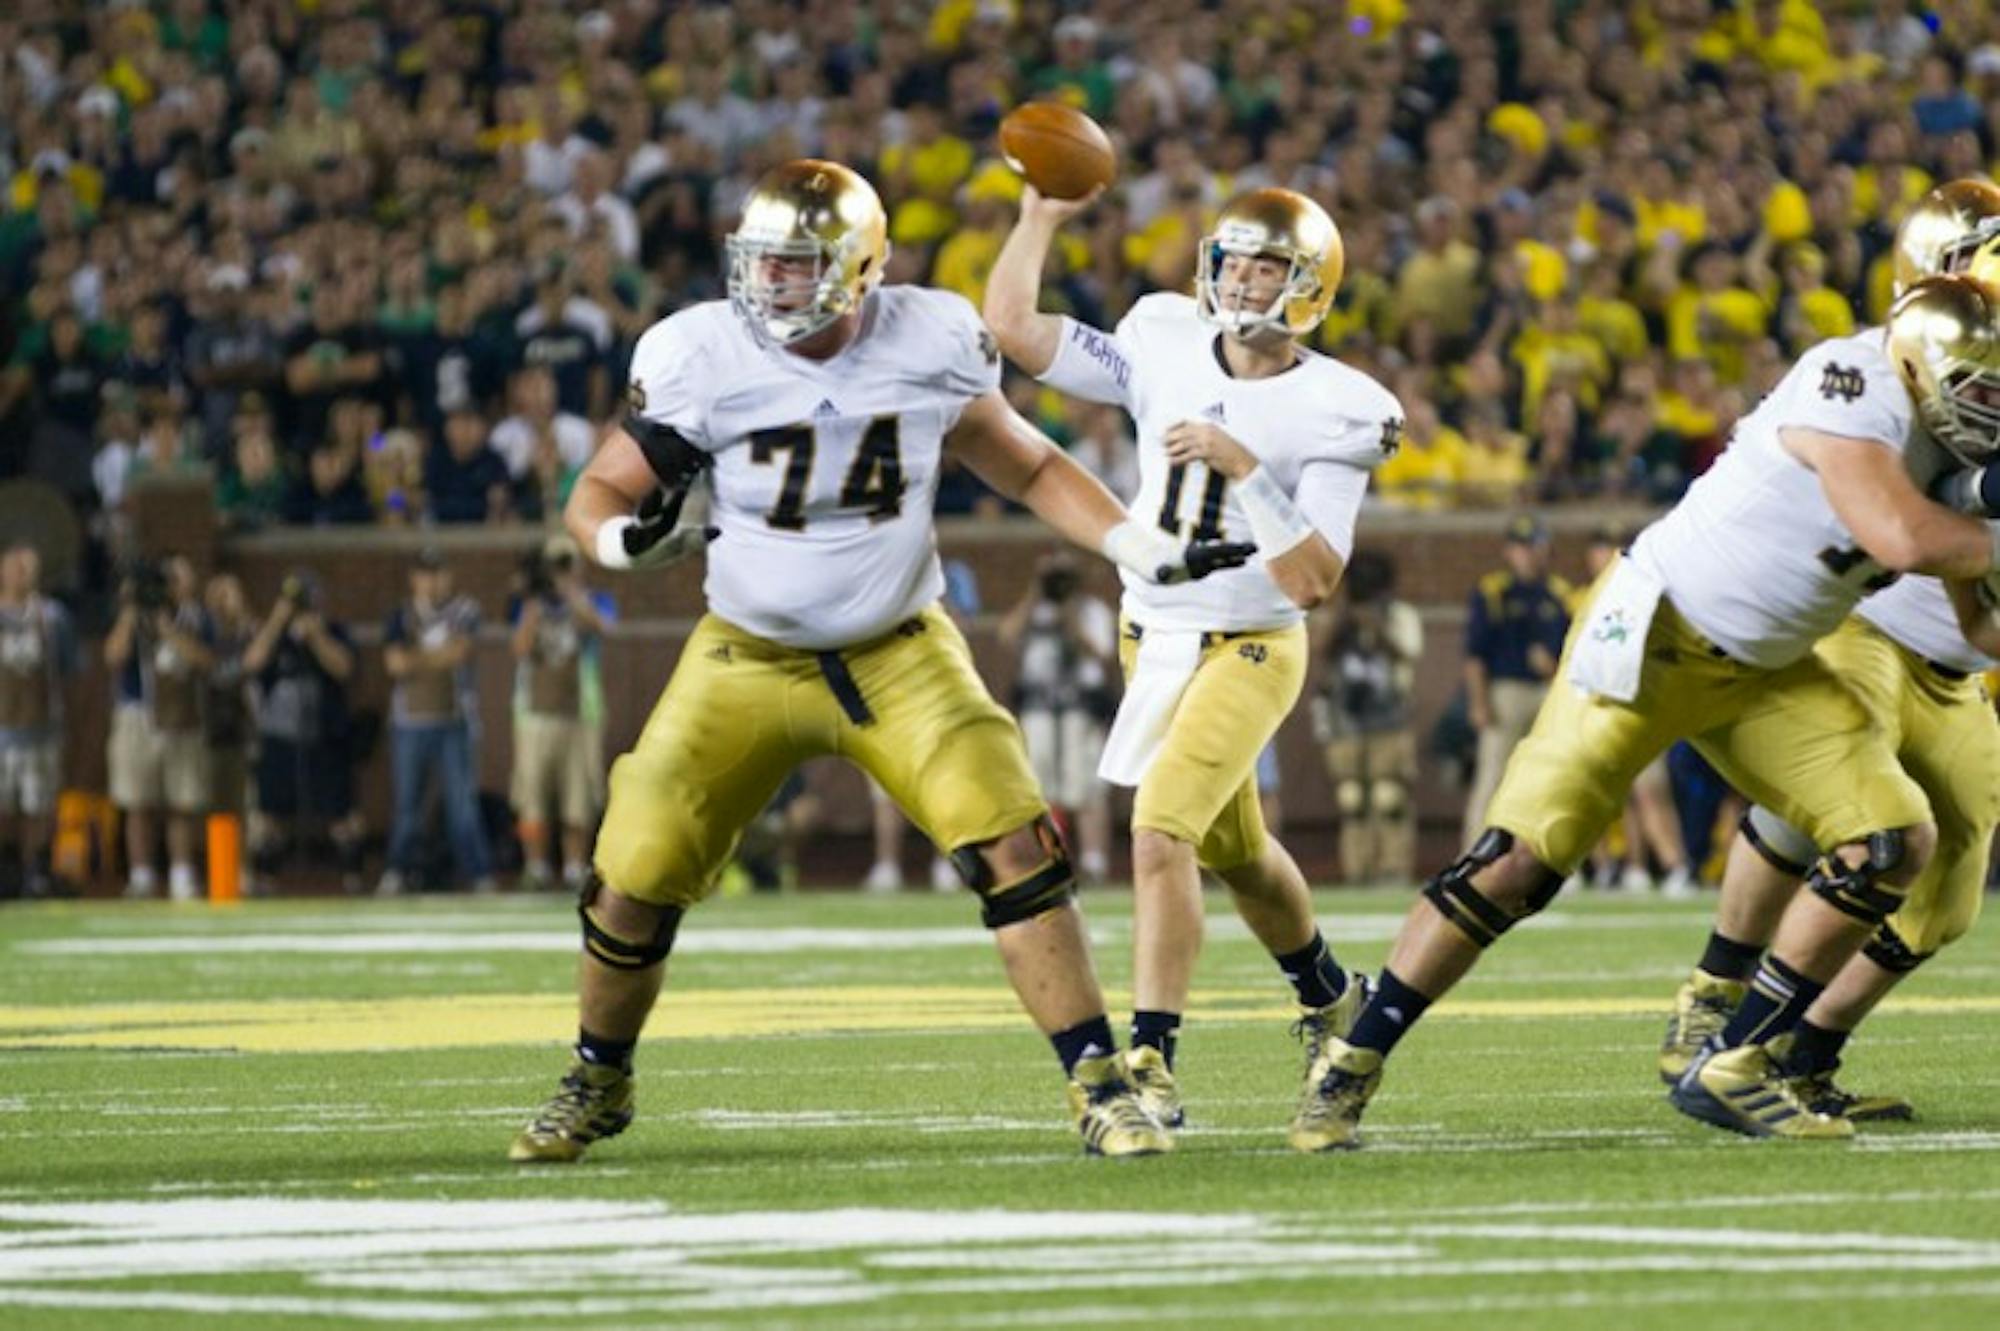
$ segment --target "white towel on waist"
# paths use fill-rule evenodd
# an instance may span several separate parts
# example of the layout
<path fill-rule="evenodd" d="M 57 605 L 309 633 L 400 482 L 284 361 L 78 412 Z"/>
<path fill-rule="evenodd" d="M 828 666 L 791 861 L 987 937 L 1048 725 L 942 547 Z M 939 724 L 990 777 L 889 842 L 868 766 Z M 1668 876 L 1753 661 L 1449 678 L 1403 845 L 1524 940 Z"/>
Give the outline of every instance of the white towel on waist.
<path fill-rule="evenodd" d="M 1148 627 L 1141 638 L 1134 669 L 1105 743 L 1098 771 L 1100 778 L 1115 785 L 1136 787 L 1168 732 L 1175 710 L 1201 659 L 1202 632 L 1194 630 L 1165 630 Z"/>
<path fill-rule="evenodd" d="M 1568 681 L 1583 691 L 1621 703 L 1631 703 L 1639 692 L 1650 626 L 1664 589 L 1658 580 L 1628 556 L 1621 556 L 1592 601 L 1585 620 L 1569 649 Z"/>

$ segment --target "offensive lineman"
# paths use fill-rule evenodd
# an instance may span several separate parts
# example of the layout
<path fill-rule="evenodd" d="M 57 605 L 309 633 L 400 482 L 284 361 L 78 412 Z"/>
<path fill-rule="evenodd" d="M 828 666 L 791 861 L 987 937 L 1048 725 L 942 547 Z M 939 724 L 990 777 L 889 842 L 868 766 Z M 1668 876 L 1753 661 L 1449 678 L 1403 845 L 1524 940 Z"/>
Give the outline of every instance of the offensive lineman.
<path fill-rule="evenodd" d="M 1898 759 L 1930 799 L 1939 848 L 1904 900 L 1814 1004 L 1783 1048 L 1781 1062 L 1807 1106 L 1857 1121 L 1911 1117 L 1913 1108 L 1901 1097 L 1853 1095 L 1833 1081 L 1848 1036 L 1885 995 L 1939 949 L 1965 934 L 1979 913 L 1995 826 L 2000 823 L 2000 725 L 1975 676 L 1994 666 L 2000 640 L 1991 611 L 1974 600 L 1969 586 L 1913 575 L 1872 595 L 1814 650 L 1855 693 L 1896 747 Z M 1820 854 L 1810 838 L 1765 808 L 1751 810 L 1730 853 L 1714 927 L 1700 961 L 1678 992 L 1659 1061 L 1660 1076 L 1671 1085 L 1733 1015 L 1796 887 Z M 1989 246 L 2000 233 L 2000 187 L 1970 178 L 1941 185 L 1921 200 L 1899 231 L 1895 255 L 1898 292 L 1928 276 L 1962 271 L 1984 280 L 1998 266 Z M 1962 473 L 1954 508 L 1986 517 L 1977 473 Z"/>
<path fill-rule="evenodd" d="M 1927 801 L 1859 702 L 1810 651 L 1886 573 L 1924 572 L 1952 578 L 1983 578 L 2000 558 L 2000 535 L 1986 524 L 1926 500 L 1903 454 L 1926 431 L 1964 458 L 1992 451 L 1996 432 L 1965 409 L 2000 386 L 2000 307 L 1984 287 L 1961 276 L 1922 281 L 1896 303 L 1887 328 L 1812 347 L 1739 428 L 1720 460 L 1600 578 L 1568 639 L 1557 687 L 1510 761 L 1481 836 L 1460 860 L 1430 882 L 1407 918 L 1371 998 L 1347 1039 L 1328 1041 L 1318 1070 L 1321 1092 L 1341 1126 L 1328 1145 L 1357 1146 L 1359 1121 L 1393 1046 L 1507 928 L 1544 908 L 1617 812 L 1634 775 L 1674 739 L 1688 737 L 1735 787 L 1832 848 L 1786 913 L 1748 995 L 1710 1051 L 1691 1065 L 1671 1095 L 1681 1112 L 1754 1136 L 1850 1137 L 1852 1122 L 1810 1111 L 1773 1060 L 1766 1043 L 1790 1030 L 1864 941 L 1897 907 L 1936 844 Z"/>
<path fill-rule="evenodd" d="M 694 477 L 708 473 L 715 533 L 704 586 L 709 605 L 634 749 L 616 762 L 592 876 L 583 893 L 578 1057 L 558 1092 L 512 1142 L 516 1162 L 576 1161 L 592 1141 L 621 1132 L 632 1119 L 631 1054 L 655 999 L 682 914 L 709 891 L 742 829 L 801 760 L 835 752 L 865 769 L 949 856 L 977 894 L 1017 994 L 1064 1064 L 1072 1113 L 1088 1151 L 1110 1155 L 1151 1154 L 1173 1146 L 1123 1077 L 1075 903 L 1070 866 L 1036 787 L 1016 724 L 984 691 L 962 637 L 936 604 L 943 587 L 930 510 L 945 450 L 1077 544 L 1103 552 L 1141 578 L 1187 578 L 1249 557 L 1250 546 L 1184 545 L 1130 520 L 1111 494 L 1009 409 L 998 391 L 999 355 L 969 304 L 944 292 L 879 284 L 887 251 L 885 212 L 873 188 L 852 170 L 804 159 L 776 167 L 758 182 L 728 243 L 730 301 L 700 304 L 653 325 L 635 350 L 629 416 L 587 467 L 564 514 L 571 534 L 607 568 L 654 566 L 707 544 L 701 527 L 668 534 Z"/>
<path fill-rule="evenodd" d="M 1352 546 L 1357 511 L 1373 467 L 1395 450 L 1403 414 L 1392 394 L 1358 371 L 1299 347 L 1296 338 L 1319 325 L 1334 297 L 1345 263 L 1339 232 L 1322 207 L 1292 190 L 1253 189 L 1227 204 L 1199 248 L 1195 297 L 1162 293 L 1143 297 L 1110 334 L 1037 308 L 1041 269 L 1058 228 L 1092 202 L 1051 200 L 1026 187 L 1019 219 L 990 273 L 983 313 L 1008 356 L 1038 378 L 1074 396 L 1124 407 L 1137 424 L 1141 483 L 1133 508 L 1172 538 L 1254 540 L 1259 561 L 1192 586 L 1168 588 L 1125 574 L 1121 654 L 1128 684 L 1099 775 L 1137 790 L 1134 807 L 1134 1021 L 1127 1069 L 1156 1119 L 1175 1127 L 1184 1119 L 1173 1068 L 1176 1039 L 1202 937 L 1201 866 L 1214 871 L 1228 886 L 1238 911 L 1296 988 L 1310 1069 L 1324 1040 L 1345 1034 L 1365 1001 L 1366 985 L 1337 965 L 1315 923 L 1308 886 L 1288 851 L 1267 833 L 1259 808 L 1255 761 L 1300 696 L 1308 655 L 1303 613 L 1334 593 Z M 1320 1103 L 1308 1092 L 1290 1131 L 1294 1146 L 1311 1151 L 1321 1146 Z"/>

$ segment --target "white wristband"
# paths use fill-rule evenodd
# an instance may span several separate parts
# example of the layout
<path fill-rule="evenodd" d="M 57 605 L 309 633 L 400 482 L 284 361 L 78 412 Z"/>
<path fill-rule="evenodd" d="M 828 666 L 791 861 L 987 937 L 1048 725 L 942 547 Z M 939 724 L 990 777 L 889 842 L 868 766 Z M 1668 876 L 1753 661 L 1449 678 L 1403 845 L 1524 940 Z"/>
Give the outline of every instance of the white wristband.
<path fill-rule="evenodd" d="M 1267 466 L 1260 464 L 1247 475 L 1233 483 L 1234 494 L 1248 521 L 1251 535 L 1263 558 L 1269 560 L 1280 556 L 1311 537 L 1315 530 L 1290 497 L 1286 495 Z"/>
<path fill-rule="evenodd" d="M 1182 547 L 1167 534 L 1128 518 L 1108 531 L 1099 547 L 1107 558 L 1149 583 L 1177 581 L 1185 578 L 1184 553 Z"/>
<path fill-rule="evenodd" d="M 594 540 L 594 550 L 596 562 L 606 569 L 625 570 L 632 568 L 632 562 L 624 547 L 623 535 L 625 531 L 635 525 L 635 519 L 630 516 L 615 516 L 605 521 L 598 527 Z"/>

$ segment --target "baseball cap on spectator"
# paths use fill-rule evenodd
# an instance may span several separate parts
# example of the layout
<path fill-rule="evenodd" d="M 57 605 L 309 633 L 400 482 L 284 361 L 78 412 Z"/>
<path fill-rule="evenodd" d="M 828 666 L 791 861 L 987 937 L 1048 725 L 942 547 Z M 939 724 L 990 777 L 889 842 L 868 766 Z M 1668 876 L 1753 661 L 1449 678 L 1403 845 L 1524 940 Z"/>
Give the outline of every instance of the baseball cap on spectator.
<path fill-rule="evenodd" d="M 42 150 L 35 155 L 30 164 L 31 174 L 38 178 L 52 175 L 60 177 L 66 175 L 73 163 L 69 155 L 60 149 L 49 148 Z"/>
<path fill-rule="evenodd" d="M 243 291 L 249 287 L 249 275 L 242 266 L 235 264 L 220 264 L 209 271 L 207 282 L 208 288 L 213 291 Z"/>
<path fill-rule="evenodd" d="M 606 40 L 613 34 L 614 22 L 609 13 L 601 9 L 593 9 L 579 17 L 576 23 L 576 33 L 581 40 Z"/>
<path fill-rule="evenodd" d="M 1548 130 L 1541 118 L 1531 107 L 1516 101 L 1497 106 L 1487 117 L 1486 128 L 1525 156 L 1540 157 L 1547 151 L 1549 140 Z"/>
<path fill-rule="evenodd" d="M 1097 23 L 1087 15 L 1079 14 L 1072 14 L 1062 19 L 1054 26 L 1053 35 L 1057 42 L 1074 41 L 1092 43 L 1096 41 L 1099 31 Z"/>
<path fill-rule="evenodd" d="M 423 571 L 435 571 L 443 569 L 447 563 L 442 552 L 437 546 L 425 546 L 415 555 L 414 568 Z"/>
<path fill-rule="evenodd" d="M 1593 195 L 1593 203 L 1600 214 L 1616 218 L 1628 228 L 1636 225 L 1637 215 L 1635 208 L 1623 195 L 1611 190 L 1600 190 Z"/>
<path fill-rule="evenodd" d="M 1967 58 L 1966 69 L 1971 76 L 1978 78 L 2000 76 L 2000 44 L 1988 43 L 1973 50 Z"/>
<path fill-rule="evenodd" d="M 260 151 L 268 148 L 271 142 L 270 134 L 260 127 L 250 126 L 237 131 L 229 140 L 229 149 L 232 154 L 251 151 Z"/>
<path fill-rule="evenodd" d="M 1530 514 L 1521 514 L 1510 520 L 1505 530 L 1504 539 L 1508 544 L 1545 545 L 1549 539 L 1548 530 L 1540 519 Z"/>

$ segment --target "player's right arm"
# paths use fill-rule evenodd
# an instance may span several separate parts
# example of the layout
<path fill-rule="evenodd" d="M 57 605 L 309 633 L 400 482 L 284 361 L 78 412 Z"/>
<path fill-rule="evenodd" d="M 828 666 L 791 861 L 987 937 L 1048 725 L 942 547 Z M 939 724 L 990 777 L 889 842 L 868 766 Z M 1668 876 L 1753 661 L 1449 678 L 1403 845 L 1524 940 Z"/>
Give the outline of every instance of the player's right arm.
<path fill-rule="evenodd" d="M 1910 478 L 1901 451 L 1881 441 L 1838 435 L 1808 428 L 1788 427 L 1778 432 L 1783 448 L 1815 472 L 1831 506 L 1866 554 L 1885 569 L 1898 573 L 1920 573 L 1952 578 L 1980 577 L 1995 567 L 2000 540 L 1986 522 L 1955 512 L 1928 499 Z"/>
<path fill-rule="evenodd" d="M 1101 194 L 1101 189 L 1073 202 L 1046 198 L 1031 185 L 1024 185 L 1020 214 L 989 274 L 981 314 L 1009 359 L 1030 374 L 1042 379 L 1055 366 L 1066 335 L 1065 317 L 1038 309 L 1043 270 L 1054 239 L 1063 224 L 1082 213 Z M 1088 386 L 1060 383 L 1056 386 L 1097 401 L 1124 403 L 1123 389 L 1109 396 L 1089 391 Z"/>

